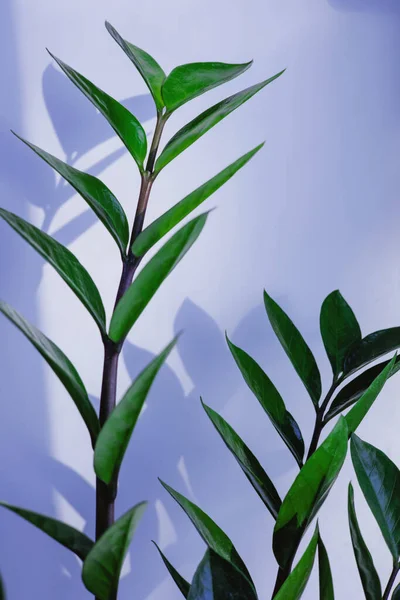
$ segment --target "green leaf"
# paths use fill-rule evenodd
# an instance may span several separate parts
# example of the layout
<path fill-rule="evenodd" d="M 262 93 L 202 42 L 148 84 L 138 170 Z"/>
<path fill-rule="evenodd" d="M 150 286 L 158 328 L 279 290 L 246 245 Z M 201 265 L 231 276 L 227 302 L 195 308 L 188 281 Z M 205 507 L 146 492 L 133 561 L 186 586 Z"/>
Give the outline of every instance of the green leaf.
<path fill-rule="evenodd" d="M 140 171 L 143 171 L 143 162 L 146 156 L 147 150 L 147 140 L 145 131 L 139 122 L 133 114 L 121 104 L 96 86 L 86 78 L 49 52 L 50 56 L 54 59 L 68 77 L 93 104 L 107 120 L 126 147 L 138 165 Z"/>
<path fill-rule="evenodd" d="M 176 337 L 159 355 L 155 357 L 138 376 L 131 385 L 120 402 L 116 406 L 103 426 L 98 437 L 94 454 L 94 469 L 97 477 L 107 484 L 116 479 L 132 434 L 150 388 L 158 372 L 176 343 Z"/>
<path fill-rule="evenodd" d="M 378 331 L 368 335 L 352 348 L 345 360 L 344 367 L 344 372 L 346 377 L 380 357 L 388 353 L 400 348 L 400 327 L 396 327 Z"/>
<path fill-rule="evenodd" d="M 351 440 L 351 457 L 358 481 L 367 502 L 380 528 L 387 545 L 393 557 L 397 561 L 400 555 L 400 473 L 397 467 L 384 453 L 373 446 L 363 441 L 353 433 Z"/>
<path fill-rule="evenodd" d="M 343 371 L 344 361 L 350 349 L 357 343 L 361 342 L 361 330 L 357 320 L 351 308 L 338 290 L 336 290 L 327 296 L 322 305 L 320 317 L 320 326 L 323 343 L 333 370 L 333 374 L 336 378 Z"/>
<path fill-rule="evenodd" d="M 160 480 L 162 485 L 182 508 L 194 525 L 200 535 L 209 548 L 210 548 L 222 558 L 230 562 L 242 572 L 251 582 L 252 580 L 247 568 L 230 539 L 214 521 L 203 511 L 196 505 L 162 481 Z"/>
<path fill-rule="evenodd" d="M 132 62 L 142 76 L 152 95 L 158 111 L 162 110 L 164 106 L 161 89 L 166 76 L 163 70 L 157 62 L 146 52 L 135 46 L 124 39 L 120 35 L 111 24 L 106 21 L 105 25 L 108 31 L 113 38 L 119 45 Z"/>
<path fill-rule="evenodd" d="M 261 144 L 241 157 L 188 195 L 154 221 L 139 234 L 132 247 L 132 251 L 137 257 L 141 257 L 167 233 L 214 193 L 236 173 L 240 169 L 265 145 Z"/>
<path fill-rule="evenodd" d="M 284 402 L 279 393 L 272 382 L 261 368 L 256 361 L 240 348 L 234 345 L 226 336 L 227 342 L 231 352 L 242 374 L 245 381 L 258 400 L 270 419 L 275 428 L 295 458 L 297 463 L 301 467 L 304 454 L 304 442 L 298 425 L 292 416 L 286 409 Z"/>
<path fill-rule="evenodd" d="M 391 599 L 392 600 L 400 600 L 400 584 L 398 584 L 393 592 Z"/>
<path fill-rule="evenodd" d="M 112 317 L 110 325 L 109 338 L 118 343 L 126 336 L 159 287 L 180 261 L 196 240 L 205 225 L 208 213 L 205 213 L 191 220 L 173 235 L 146 265 L 140 272 L 117 305 Z"/>
<path fill-rule="evenodd" d="M 127 553 L 136 528 L 143 514 L 146 504 L 142 502 L 136 505 L 117 520 L 114 524 L 110 526 L 94 545 L 84 561 L 82 572 L 82 580 L 87 589 L 100 600 L 108 600 L 116 595 L 121 571 L 125 557 Z"/>
<path fill-rule="evenodd" d="M 231 426 L 216 412 L 202 402 L 203 407 L 213 424 L 225 443 L 236 459 L 248 479 L 273 517 L 276 519 L 281 505 L 281 500 L 275 487 L 258 460 Z"/>
<path fill-rule="evenodd" d="M 282 503 L 274 529 L 273 542 L 273 550 L 279 565 L 283 570 L 292 561 L 303 535 L 325 500 L 339 473 L 346 457 L 348 436 L 347 427 L 345 419 L 341 416 L 335 427 L 321 445 L 307 461 L 297 476 Z"/>
<path fill-rule="evenodd" d="M 195 572 L 188 596 L 188 600 L 257 600 L 257 595 L 254 589 L 248 580 L 231 562 L 225 560 L 208 548 L 203 558 Z"/>
<path fill-rule="evenodd" d="M 378 377 L 391 361 L 389 360 L 378 364 L 363 372 L 358 376 L 352 380 L 345 386 L 341 389 L 334 399 L 328 412 L 326 413 L 324 421 L 327 422 L 335 416 L 354 404 L 358 401 L 377 377 Z M 388 377 L 388 379 L 400 370 L 400 356 L 398 356 Z"/>
<path fill-rule="evenodd" d="M 375 379 L 369 387 L 345 417 L 348 428 L 349 436 L 354 432 L 355 432 L 359 425 L 370 409 L 390 375 L 396 359 L 395 355 L 387 366 L 383 370 Z"/>
<path fill-rule="evenodd" d="M 285 71 L 282 71 L 273 77 L 233 95 L 205 111 L 177 132 L 166 145 L 156 162 L 155 169 L 156 173 L 160 172 L 164 167 L 218 123 L 236 109 L 253 96 L 264 87 L 279 77 Z"/>
<path fill-rule="evenodd" d="M 287 315 L 269 295 L 264 290 L 264 300 L 266 311 L 272 327 L 288 357 L 291 361 L 296 371 L 303 382 L 315 406 L 317 407 L 321 394 L 321 377 L 314 356 L 300 333 Z"/>
<path fill-rule="evenodd" d="M 94 447 L 100 427 L 96 413 L 90 401 L 84 385 L 78 373 L 73 365 L 63 352 L 48 338 L 39 330 L 31 324 L 19 313 L 5 302 L 0 301 L 0 310 L 26 337 L 40 353 L 66 388 L 80 413 L 89 431 L 93 447 Z"/>
<path fill-rule="evenodd" d="M 163 85 L 162 92 L 165 104 L 170 113 L 187 102 L 204 93 L 214 88 L 235 78 L 244 72 L 251 66 L 253 61 L 242 64 L 229 64 L 217 62 L 193 63 L 182 65 L 173 69 L 166 79 Z"/>
<path fill-rule="evenodd" d="M 68 285 L 74 292 L 91 314 L 99 327 L 101 332 L 105 333 L 105 313 L 102 301 L 98 290 L 89 274 L 73 254 L 65 247 L 48 235 L 18 216 L 10 212 L 0 208 L 0 216 L 16 231 L 46 260 L 51 264 Z"/>
<path fill-rule="evenodd" d="M 117 199 L 103 182 L 91 175 L 80 171 L 69 165 L 24 139 L 13 132 L 16 137 L 22 141 L 55 170 L 77 191 L 93 210 L 97 216 L 107 229 L 115 240 L 123 256 L 126 250 L 129 239 L 129 228 L 125 212 Z"/>
<path fill-rule="evenodd" d="M 320 600 L 334 600 L 334 591 L 333 582 L 329 559 L 325 546 L 322 540 L 321 536 L 319 536 L 318 541 L 318 552 L 319 574 L 319 596 Z"/>
<path fill-rule="evenodd" d="M 157 549 L 169 573 L 184 597 L 188 598 L 190 588 L 190 584 L 184 579 L 168 560 L 159 547 L 155 542 L 153 542 Z"/>
<path fill-rule="evenodd" d="M 95 543 L 84 534 L 70 526 L 62 522 L 50 517 L 14 506 L 4 502 L 0 502 L 0 505 L 18 515 L 45 533 L 59 543 L 77 555 L 82 560 L 84 560 Z"/>
<path fill-rule="evenodd" d="M 274 600 L 299 600 L 303 593 L 307 584 L 314 564 L 318 540 L 319 535 L 317 527 L 312 538 L 303 555 L 296 566 L 285 581 L 281 588 L 274 598 Z"/>
<path fill-rule="evenodd" d="M 0 574 L 0 600 L 6 600 L 6 596 L 4 584 L 3 580 Z"/>
<path fill-rule="evenodd" d="M 352 543 L 354 553 L 366 600 L 381 600 L 382 594 L 381 584 L 370 553 L 363 538 L 358 522 L 355 509 L 353 488 L 350 482 L 348 490 L 348 510 L 349 524 Z"/>

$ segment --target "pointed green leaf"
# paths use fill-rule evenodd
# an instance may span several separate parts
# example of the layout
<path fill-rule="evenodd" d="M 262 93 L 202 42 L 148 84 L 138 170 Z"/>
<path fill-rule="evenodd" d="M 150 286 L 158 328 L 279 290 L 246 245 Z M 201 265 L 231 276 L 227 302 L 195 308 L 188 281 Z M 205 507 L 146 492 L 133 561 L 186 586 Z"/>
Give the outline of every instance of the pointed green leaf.
<path fill-rule="evenodd" d="M 400 348 L 400 326 L 378 331 L 368 335 L 351 349 L 345 360 L 344 367 L 344 374 L 348 376 L 380 357 L 388 353 Z"/>
<path fill-rule="evenodd" d="M 275 428 L 290 450 L 300 467 L 302 466 L 302 461 L 304 454 L 304 442 L 298 425 L 292 416 L 286 409 L 284 402 L 279 393 L 272 382 L 261 368 L 256 361 L 240 348 L 234 345 L 226 336 L 227 342 L 231 352 L 247 384 L 256 397 L 267 414 Z"/>
<path fill-rule="evenodd" d="M 78 373 L 73 365 L 63 352 L 48 338 L 39 330 L 31 324 L 19 313 L 5 302 L 0 301 L 0 310 L 26 337 L 40 353 L 66 388 L 80 413 L 89 431 L 93 447 L 100 429 L 98 419 L 95 411 L 90 401 L 84 385 Z"/>
<path fill-rule="evenodd" d="M 257 595 L 254 589 L 248 580 L 231 562 L 225 560 L 215 552 L 208 548 L 194 575 L 188 596 L 188 600 L 257 600 Z"/>
<path fill-rule="evenodd" d="M 400 584 L 398 584 L 394 590 L 392 595 L 391 600 L 400 600 Z"/>
<path fill-rule="evenodd" d="M 45 533 L 59 543 L 77 555 L 82 560 L 84 560 L 95 543 L 81 532 L 66 524 L 53 518 L 34 512 L 14 506 L 0 501 L 0 505 L 18 515 Z"/>
<path fill-rule="evenodd" d="M 241 64 L 229 64 L 217 62 L 193 63 L 182 65 L 173 69 L 164 82 L 162 89 L 163 98 L 167 109 L 171 112 L 196 97 L 218 86 L 235 78 L 247 70 L 251 66 L 252 61 Z"/>
<path fill-rule="evenodd" d="M 363 538 L 358 522 L 355 509 L 353 488 L 350 482 L 348 490 L 348 510 L 349 524 L 352 543 L 354 553 L 366 600 L 381 600 L 382 594 L 381 584 L 370 553 Z"/>
<path fill-rule="evenodd" d="M 307 461 L 297 476 L 282 503 L 274 529 L 273 544 L 274 553 L 280 567 L 284 569 L 292 560 L 304 533 L 326 498 L 340 471 L 346 456 L 348 435 L 346 421 L 341 417 L 335 427 L 321 445 Z"/>
<path fill-rule="evenodd" d="M 163 70 L 157 62 L 148 53 L 125 40 L 120 35 L 110 23 L 106 21 L 105 25 L 109 33 L 122 49 L 135 66 L 143 78 L 151 93 L 155 102 L 158 111 L 162 110 L 164 106 L 161 89 L 166 76 Z"/>
<path fill-rule="evenodd" d="M 98 290 L 89 274 L 73 254 L 65 247 L 48 235 L 18 216 L 4 209 L 0 209 L 0 216 L 16 231 L 46 260 L 51 264 L 68 285 L 74 292 L 91 314 L 98 325 L 101 332 L 105 332 L 105 314 L 103 304 Z"/>
<path fill-rule="evenodd" d="M 320 328 L 323 341 L 335 378 L 343 371 L 344 361 L 350 349 L 357 343 L 361 342 L 361 330 L 357 320 L 351 308 L 338 290 L 336 290 L 327 296 L 322 305 L 320 317 Z"/>
<path fill-rule="evenodd" d="M 261 144 L 241 157 L 188 195 L 166 212 L 154 221 L 139 234 L 132 247 L 132 251 L 137 257 L 141 257 L 167 233 L 214 193 L 236 173 L 240 169 L 265 145 Z"/>
<path fill-rule="evenodd" d="M 240 106 L 268 84 L 278 78 L 284 71 L 262 82 L 233 95 L 205 111 L 177 132 L 166 145 L 156 162 L 155 170 L 156 174 L 170 162 L 229 114 Z"/>
<path fill-rule="evenodd" d="M 133 535 L 146 507 L 146 503 L 139 503 L 129 510 L 112 525 L 106 531 L 94 545 L 84 561 L 82 572 L 82 579 L 87 589 L 100 600 L 108 600 L 116 595 L 120 575 L 124 560 L 129 548 Z"/>
<path fill-rule="evenodd" d="M 231 426 L 216 412 L 202 402 L 203 407 L 213 424 L 225 443 L 236 459 L 248 479 L 273 517 L 276 519 L 281 505 L 281 500 L 275 487 L 258 460 Z"/>
<path fill-rule="evenodd" d="M 159 547 L 155 542 L 153 542 L 157 549 L 169 573 L 184 597 L 188 598 L 190 588 L 190 584 L 184 579 L 168 560 Z"/>
<path fill-rule="evenodd" d="M 113 237 L 118 245 L 122 254 L 125 254 L 129 238 L 129 228 L 125 212 L 117 199 L 103 182 L 91 175 L 80 171 L 62 161 L 31 143 L 14 133 L 15 136 L 23 142 L 63 177 L 82 197 L 88 204 Z"/>
<path fill-rule="evenodd" d="M 373 446 L 363 441 L 353 433 L 351 440 L 351 457 L 358 481 L 367 502 L 380 528 L 387 545 L 393 557 L 397 561 L 400 555 L 400 472 L 397 467 L 384 453 Z"/>
<path fill-rule="evenodd" d="M 303 555 L 296 566 L 290 574 L 273 600 L 299 600 L 301 597 L 309 580 L 315 559 L 317 544 L 319 536 L 317 527 L 312 538 Z"/>
<path fill-rule="evenodd" d="M 318 552 L 319 574 L 319 596 L 320 600 L 334 600 L 334 591 L 333 582 L 330 564 L 328 555 L 324 544 L 322 540 L 321 536 L 319 536 L 318 541 Z"/>
<path fill-rule="evenodd" d="M 151 386 L 159 370 L 165 361 L 176 342 L 176 337 L 138 376 L 131 385 L 120 402 L 116 406 L 103 426 L 98 437 L 94 454 L 94 469 L 98 478 L 109 485 L 116 478 L 120 468 L 133 431 Z"/>
<path fill-rule="evenodd" d="M 270 296 L 264 290 L 264 300 L 266 311 L 272 327 L 288 357 L 291 361 L 296 371 L 303 382 L 315 406 L 317 406 L 321 395 L 321 379 L 318 367 L 313 354 L 300 333 L 288 316 Z"/>
<path fill-rule="evenodd" d="M 120 103 L 96 86 L 86 78 L 49 52 L 49 53 L 68 77 L 94 105 L 107 120 L 126 147 L 138 165 L 140 170 L 143 171 L 143 162 L 146 156 L 147 150 L 147 140 L 145 131 L 134 115 Z"/>
<path fill-rule="evenodd" d="M 191 220 L 173 235 L 146 265 L 140 272 L 117 305 L 111 320 L 109 335 L 113 341 L 120 342 L 128 333 L 153 296 L 166 278 L 180 261 L 196 240 L 205 225 L 208 212 Z"/>

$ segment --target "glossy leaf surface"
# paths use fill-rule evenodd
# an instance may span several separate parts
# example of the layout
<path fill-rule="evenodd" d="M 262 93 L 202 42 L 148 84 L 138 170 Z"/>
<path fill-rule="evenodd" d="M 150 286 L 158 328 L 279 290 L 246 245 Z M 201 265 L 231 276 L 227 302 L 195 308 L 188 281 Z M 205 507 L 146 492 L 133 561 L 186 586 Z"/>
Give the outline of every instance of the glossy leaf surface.
<path fill-rule="evenodd" d="M 227 337 L 228 346 L 242 374 L 245 381 L 258 400 L 270 419 L 275 428 L 290 450 L 298 463 L 301 467 L 304 454 L 304 442 L 298 425 L 292 416 L 286 409 L 284 402 L 279 393 L 272 382 L 261 368 L 256 361 L 240 348 L 234 345 Z"/>
<path fill-rule="evenodd" d="M 392 595 L 391 600 L 400 600 L 400 584 L 398 584 L 394 590 Z"/>
<path fill-rule="evenodd" d="M 314 357 L 311 351 L 300 333 L 288 316 L 270 296 L 264 290 L 264 300 L 266 311 L 272 327 L 286 353 L 304 384 L 315 406 L 317 406 L 321 395 L 321 379 L 318 367 Z"/>
<path fill-rule="evenodd" d="M 321 536 L 319 536 L 318 541 L 318 552 L 319 574 L 319 600 L 334 600 L 334 591 L 333 582 L 330 564 L 328 555 L 324 544 L 322 540 Z"/>
<path fill-rule="evenodd" d="M 281 505 L 281 500 L 275 487 L 258 460 L 232 427 L 217 413 L 202 402 L 205 411 L 223 440 L 236 459 L 248 479 L 275 520 L 276 519 Z"/>
<path fill-rule="evenodd" d="M 344 371 L 347 376 L 380 357 L 399 348 L 400 348 L 400 327 L 396 327 L 378 331 L 368 335 L 358 344 L 351 350 L 346 358 L 344 365 Z"/>
<path fill-rule="evenodd" d="M 190 588 L 190 584 L 183 578 L 166 557 L 157 544 L 153 542 L 155 545 L 169 573 L 184 597 L 187 598 L 189 593 Z"/>
<path fill-rule="evenodd" d="M 173 235 L 142 269 L 117 305 L 111 320 L 109 335 L 113 341 L 119 342 L 127 335 L 134 324 L 153 296 L 166 278 L 180 261 L 196 240 L 205 225 L 207 213 L 191 220 Z"/>

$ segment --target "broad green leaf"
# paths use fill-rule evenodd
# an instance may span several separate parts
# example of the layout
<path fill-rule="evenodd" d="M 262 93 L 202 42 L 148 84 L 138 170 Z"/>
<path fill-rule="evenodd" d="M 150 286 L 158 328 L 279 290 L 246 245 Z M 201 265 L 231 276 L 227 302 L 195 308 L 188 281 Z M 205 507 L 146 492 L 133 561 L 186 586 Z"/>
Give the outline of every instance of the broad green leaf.
<path fill-rule="evenodd" d="M 89 274 L 73 254 L 65 247 L 48 235 L 18 216 L 4 209 L 0 209 L 0 216 L 16 231 L 47 261 L 51 264 L 68 285 L 74 292 L 91 314 L 98 325 L 102 333 L 105 332 L 105 314 L 103 304 L 98 290 Z"/>
<path fill-rule="evenodd" d="M 373 559 L 363 538 L 358 522 L 355 509 L 353 488 L 350 482 L 348 490 L 348 509 L 349 525 L 353 549 L 366 600 L 381 600 L 382 592 L 380 580 L 374 565 Z"/>
<path fill-rule="evenodd" d="M 86 389 L 78 373 L 73 365 L 63 352 L 48 338 L 39 330 L 31 324 L 19 313 L 5 302 L 0 301 L 0 310 L 26 337 L 40 353 L 66 388 L 80 413 L 87 427 L 94 447 L 99 430 L 99 422 L 95 411 L 89 399 Z"/>
<path fill-rule="evenodd" d="M 281 505 L 281 500 L 275 487 L 258 460 L 231 426 L 216 412 L 202 402 L 203 407 L 213 424 L 225 443 L 236 459 L 248 479 L 273 517 L 276 519 Z"/>
<path fill-rule="evenodd" d="M 181 507 L 187 515 L 208 547 L 216 553 L 222 558 L 230 562 L 240 570 L 251 582 L 251 578 L 246 566 L 237 551 L 232 542 L 217 524 L 201 509 L 196 505 L 162 481 L 160 481 L 163 486 Z"/>
<path fill-rule="evenodd" d="M 190 584 L 184 579 L 168 560 L 159 547 L 155 542 L 153 542 L 157 549 L 169 573 L 184 597 L 188 598 L 190 588 Z"/>
<path fill-rule="evenodd" d="M 103 182 L 91 175 L 80 171 L 69 165 L 24 139 L 18 135 L 14 134 L 63 177 L 82 197 L 88 204 L 116 241 L 122 254 L 126 254 L 125 253 L 129 239 L 129 228 L 125 212 L 117 199 Z"/>
<path fill-rule="evenodd" d="M 120 468 L 133 431 L 151 386 L 159 370 L 165 361 L 176 342 L 176 337 L 138 376 L 131 385 L 120 402 L 116 406 L 103 426 L 98 437 L 94 454 L 94 469 L 98 478 L 109 485 L 116 478 Z"/>
<path fill-rule="evenodd" d="M 132 247 L 132 251 L 137 257 L 141 257 L 167 233 L 214 193 L 236 173 L 240 169 L 265 145 L 261 144 L 241 157 L 188 195 L 154 221 L 139 234 Z"/>
<path fill-rule="evenodd" d="M 120 575 L 124 560 L 129 548 L 133 535 L 146 507 L 146 503 L 139 503 L 118 519 L 99 539 L 95 544 L 85 559 L 82 570 L 82 579 L 87 589 L 100 600 L 107 600 L 116 597 Z"/>
<path fill-rule="evenodd" d="M 235 78 L 244 72 L 252 65 L 252 61 L 241 64 L 229 64 L 217 62 L 194 63 L 186 64 L 176 67 L 172 71 L 167 77 L 162 88 L 162 93 L 165 104 L 170 113 L 187 102 L 204 93 L 218 86 Z"/>
<path fill-rule="evenodd" d="M 164 106 L 161 89 L 166 76 L 163 70 L 160 66 L 148 53 L 125 40 L 120 35 L 110 23 L 106 22 L 105 24 L 108 31 L 113 38 L 119 45 L 135 66 L 143 78 L 151 93 L 155 102 L 158 111 L 162 110 Z"/>
<path fill-rule="evenodd" d="M 391 600 L 400 600 L 400 584 L 398 584 L 394 590 L 392 595 Z"/>
<path fill-rule="evenodd" d="M 333 401 L 328 412 L 325 415 L 325 422 L 328 422 L 332 418 L 357 402 L 373 382 L 382 372 L 390 362 L 390 360 L 388 360 L 373 366 L 359 375 L 342 388 L 336 396 Z M 391 377 L 400 370 L 400 356 L 398 356 L 388 377 L 389 379 Z"/>
<path fill-rule="evenodd" d="M 128 333 L 153 296 L 166 278 L 180 261 L 196 240 L 205 225 L 208 212 L 191 220 L 173 235 L 142 269 L 117 305 L 112 317 L 110 325 L 109 337 L 116 342 L 120 342 Z"/>
<path fill-rule="evenodd" d="M 223 119 L 249 99 L 268 84 L 278 78 L 284 71 L 281 72 L 270 78 L 262 82 L 233 95 L 205 111 L 177 132 L 166 145 L 156 162 L 155 171 L 157 173 L 192 144 Z"/>
<path fill-rule="evenodd" d="M 351 438 L 351 457 L 358 481 L 367 502 L 380 528 L 387 545 L 393 557 L 397 561 L 400 555 L 400 472 L 396 465 L 381 451 L 353 434 Z"/>
<path fill-rule="evenodd" d="M 327 296 L 322 305 L 320 317 L 320 328 L 323 341 L 335 378 L 343 371 L 344 361 L 350 349 L 357 343 L 361 342 L 361 330 L 357 320 L 351 308 L 338 290 L 336 290 Z"/>
<path fill-rule="evenodd" d="M 317 546 L 319 535 L 317 527 L 312 538 L 303 555 L 296 566 L 285 581 L 281 588 L 274 598 L 274 600 L 299 600 L 303 593 L 307 584 L 314 564 Z"/>
<path fill-rule="evenodd" d="M 390 375 L 396 359 L 396 355 L 393 358 L 380 374 L 376 378 L 345 417 L 347 424 L 349 436 L 354 432 L 355 432 L 361 422 L 369 411 Z"/>
<path fill-rule="evenodd" d="M 0 574 L 0 600 L 6 600 L 6 596 L 4 584 L 3 579 Z"/>
<path fill-rule="evenodd" d="M 333 582 L 329 559 L 326 549 L 321 537 L 319 535 L 318 542 L 318 552 L 319 574 L 319 600 L 334 600 L 334 591 Z"/>
<path fill-rule="evenodd" d="M 288 357 L 291 361 L 296 371 L 303 382 L 315 406 L 317 406 L 321 395 L 321 379 L 318 367 L 314 357 L 311 351 L 300 333 L 288 316 L 270 296 L 264 290 L 264 301 L 266 310 L 272 327 Z"/>
<path fill-rule="evenodd" d="M 145 131 L 134 115 L 120 103 L 96 86 L 86 78 L 49 52 L 50 56 L 54 59 L 68 77 L 93 104 L 107 120 L 126 147 L 138 165 L 140 170 L 143 171 L 143 162 L 146 156 L 147 150 L 147 140 Z"/>
<path fill-rule="evenodd" d="M 59 543 L 77 555 L 82 560 L 84 560 L 95 543 L 84 534 L 70 526 L 62 522 L 50 517 L 2 502 L 0 502 L 0 505 L 18 515 L 45 533 Z"/>
<path fill-rule="evenodd" d="M 240 348 L 234 345 L 226 336 L 227 342 L 231 352 L 242 374 L 245 381 L 258 400 L 270 419 L 275 428 L 292 453 L 300 467 L 302 466 L 302 461 L 304 454 L 304 442 L 298 425 L 292 416 L 286 409 L 284 402 L 279 393 L 272 382 L 261 368 L 256 361 Z"/>
<path fill-rule="evenodd" d="M 380 357 L 388 353 L 400 348 L 400 327 L 396 327 L 378 331 L 368 335 L 351 349 L 345 360 L 344 367 L 344 372 L 346 377 Z"/>
<path fill-rule="evenodd" d="M 224 559 L 217 553 L 208 548 L 194 575 L 188 596 L 188 600 L 257 600 L 257 594 L 247 578 L 244 577 L 241 571 L 230 562 Z"/>
<path fill-rule="evenodd" d="M 348 436 L 346 421 L 341 417 L 332 431 L 311 457 L 307 461 L 297 476 L 282 503 L 274 529 L 273 542 L 273 550 L 279 565 L 283 570 L 292 560 L 304 533 L 326 498 L 340 471 L 346 457 Z"/>

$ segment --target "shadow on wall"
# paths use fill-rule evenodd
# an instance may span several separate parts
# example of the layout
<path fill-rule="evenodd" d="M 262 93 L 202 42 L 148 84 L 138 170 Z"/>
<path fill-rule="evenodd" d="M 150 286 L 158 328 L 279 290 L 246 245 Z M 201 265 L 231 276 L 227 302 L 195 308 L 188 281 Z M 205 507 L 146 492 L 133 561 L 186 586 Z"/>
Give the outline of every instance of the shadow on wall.
<path fill-rule="evenodd" d="M 367 12 L 376 14 L 391 13 L 400 14 L 400 6 L 398 0 L 328 0 L 328 2 L 334 9 L 347 12 Z"/>

